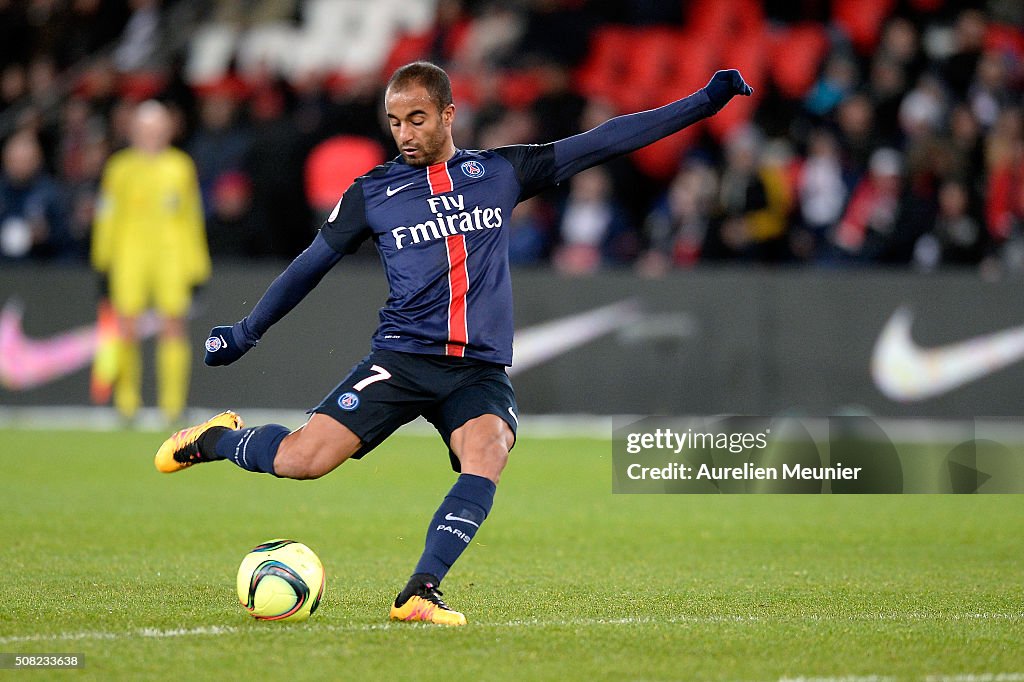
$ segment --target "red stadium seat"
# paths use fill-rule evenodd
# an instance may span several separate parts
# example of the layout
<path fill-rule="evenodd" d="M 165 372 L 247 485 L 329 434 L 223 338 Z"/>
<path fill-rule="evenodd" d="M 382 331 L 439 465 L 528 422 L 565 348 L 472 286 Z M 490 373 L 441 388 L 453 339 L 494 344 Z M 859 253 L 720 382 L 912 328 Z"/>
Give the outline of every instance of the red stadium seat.
<path fill-rule="evenodd" d="M 381 145 L 371 139 L 355 136 L 335 136 L 322 142 L 315 147 L 306 160 L 305 173 L 307 198 L 312 206 L 319 211 L 330 211 L 354 179 L 384 161 L 385 153 Z"/>
<path fill-rule="evenodd" d="M 833 19 L 845 32 L 858 52 L 862 54 L 868 54 L 877 44 L 882 24 L 892 13 L 895 0 L 858 0 L 854 2 L 835 2 L 833 6 Z"/>
<path fill-rule="evenodd" d="M 691 3 L 686 24 L 687 28 L 703 40 L 714 43 L 732 36 L 754 32 L 763 32 L 765 23 L 762 5 L 759 0 L 700 0 Z"/>
<path fill-rule="evenodd" d="M 1017 59 L 1024 59 L 1024 30 L 1011 25 L 990 23 L 987 27 L 984 39 L 984 46 L 986 50 L 1012 53 Z"/>
<path fill-rule="evenodd" d="M 432 36 L 429 32 L 421 34 L 405 34 L 396 39 L 382 70 L 385 78 L 389 77 L 396 69 L 405 64 L 425 58 L 429 51 Z"/>
<path fill-rule="evenodd" d="M 160 73 L 140 71 L 121 74 L 118 79 L 117 88 L 120 95 L 129 100 L 137 102 L 152 98 L 162 91 L 166 83 L 166 77 Z"/>
<path fill-rule="evenodd" d="M 769 34 L 770 46 L 769 65 L 773 82 L 784 96 L 793 99 L 801 99 L 814 83 L 822 60 L 828 48 L 828 40 L 824 27 L 816 23 L 806 23 L 785 28 Z"/>
<path fill-rule="evenodd" d="M 479 92 L 477 80 L 473 74 L 466 74 L 452 70 L 449 73 L 454 101 L 459 104 L 465 104 L 473 106 L 479 104 Z"/>
<path fill-rule="evenodd" d="M 529 71 L 509 71 L 501 75 L 499 87 L 500 99 L 504 105 L 514 108 L 523 108 L 529 106 L 541 95 L 542 83 L 538 75 Z"/>
<path fill-rule="evenodd" d="M 591 39 L 591 43 L 587 59 L 577 72 L 575 79 L 579 93 L 589 97 L 613 99 L 615 92 L 626 87 L 624 81 L 627 68 L 627 56 L 635 36 L 635 30 L 618 26 L 608 26 L 596 30 Z"/>

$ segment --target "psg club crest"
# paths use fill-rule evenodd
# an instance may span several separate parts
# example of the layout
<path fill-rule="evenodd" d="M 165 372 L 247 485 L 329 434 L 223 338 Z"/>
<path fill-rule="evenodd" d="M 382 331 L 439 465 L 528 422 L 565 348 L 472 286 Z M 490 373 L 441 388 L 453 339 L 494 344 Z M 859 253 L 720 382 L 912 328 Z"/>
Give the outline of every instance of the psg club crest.
<path fill-rule="evenodd" d="M 485 171 L 484 166 L 479 162 L 475 160 L 470 160 L 462 163 L 460 167 L 462 171 L 467 177 L 474 178 L 478 178 L 484 175 Z"/>
<path fill-rule="evenodd" d="M 214 353 L 226 346 L 226 342 L 220 337 L 216 336 L 212 336 L 206 340 L 205 347 L 208 352 Z"/>
<path fill-rule="evenodd" d="M 359 405 L 360 400 L 358 394 L 351 392 L 347 392 L 338 397 L 338 404 L 341 409 L 347 411 L 354 411 Z"/>

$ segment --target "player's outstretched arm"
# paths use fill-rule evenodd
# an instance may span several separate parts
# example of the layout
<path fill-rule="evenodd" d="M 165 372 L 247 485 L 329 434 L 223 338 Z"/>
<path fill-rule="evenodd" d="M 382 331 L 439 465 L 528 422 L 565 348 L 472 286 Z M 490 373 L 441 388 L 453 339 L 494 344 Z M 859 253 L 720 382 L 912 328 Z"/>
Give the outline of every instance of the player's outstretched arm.
<path fill-rule="evenodd" d="M 273 282 L 249 315 L 233 325 L 213 327 L 206 342 L 205 365 L 218 366 L 231 364 L 256 345 L 265 332 L 298 304 L 321 280 L 326 273 L 342 258 L 342 254 L 334 250 L 328 243 L 322 233 L 318 233 L 311 245 L 290 264 Z"/>
<path fill-rule="evenodd" d="M 737 70 L 717 71 L 706 86 L 689 96 L 656 109 L 615 117 L 591 130 L 553 143 L 556 169 L 554 182 L 561 182 L 587 168 L 641 148 L 718 112 L 736 95 L 749 96 L 754 92 Z"/>

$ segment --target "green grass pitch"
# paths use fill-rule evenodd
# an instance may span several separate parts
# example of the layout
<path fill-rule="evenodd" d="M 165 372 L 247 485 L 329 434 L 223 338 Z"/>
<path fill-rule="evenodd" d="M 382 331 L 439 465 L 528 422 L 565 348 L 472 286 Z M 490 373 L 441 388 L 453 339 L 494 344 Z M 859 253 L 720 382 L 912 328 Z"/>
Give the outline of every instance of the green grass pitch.
<path fill-rule="evenodd" d="M 0 536 L 4 550 L 0 583 L 0 653 L 85 653 L 85 670 L 59 674 L 85 679 L 344 679 L 771 680 L 783 678 L 1024 679 L 1024 496 L 612 496 L 609 443 L 603 440 L 522 438 L 499 489 L 493 514 L 443 585 L 448 602 L 471 620 L 460 630 L 387 622 L 387 606 L 416 562 L 429 518 L 453 479 L 439 439 L 399 435 L 362 462 L 352 462 L 319 481 L 296 482 L 243 472 L 224 462 L 169 476 L 156 474 L 150 458 L 165 434 L 2 430 L 0 434 Z M 329 574 L 321 610 L 304 624 L 260 623 L 246 615 L 234 595 L 234 570 L 249 547 L 276 536 L 302 540 L 320 555 Z"/>

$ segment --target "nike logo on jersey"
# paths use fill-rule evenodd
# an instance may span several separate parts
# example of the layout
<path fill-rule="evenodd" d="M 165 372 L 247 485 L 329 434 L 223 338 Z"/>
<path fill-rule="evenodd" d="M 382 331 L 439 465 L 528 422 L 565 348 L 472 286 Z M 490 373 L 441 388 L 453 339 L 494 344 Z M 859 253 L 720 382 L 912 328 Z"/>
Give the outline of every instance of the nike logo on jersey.
<path fill-rule="evenodd" d="M 479 524 L 471 520 L 456 516 L 448 512 L 445 517 L 445 521 L 457 521 L 467 523 L 475 527 L 479 528 Z"/>
<path fill-rule="evenodd" d="M 404 189 L 414 184 L 414 182 L 410 182 L 398 187 L 394 189 L 387 185 L 386 191 L 386 195 L 389 197 L 393 196 Z"/>
<path fill-rule="evenodd" d="M 993 373 L 1024 358 L 1024 325 L 985 335 L 976 336 L 960 342 L 933 348 L 921 348 L 911 338 L 912 314 L 908 308 L 902 306 L 891 317 L 879 336 L 872 355 L 871 370 L 876 386 L 889 398 L 899 401 L 916 401 L 942 395 L 958 387 Z"/>

